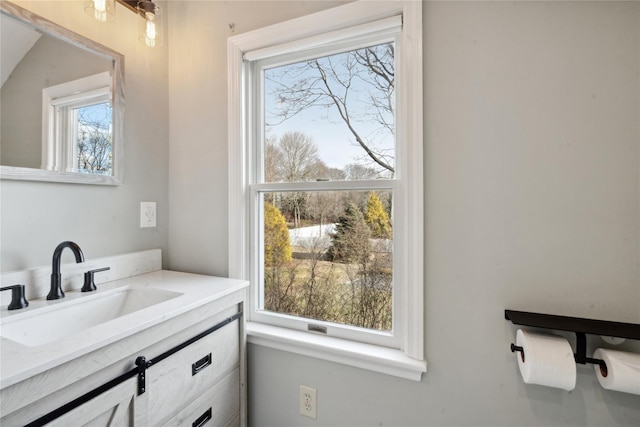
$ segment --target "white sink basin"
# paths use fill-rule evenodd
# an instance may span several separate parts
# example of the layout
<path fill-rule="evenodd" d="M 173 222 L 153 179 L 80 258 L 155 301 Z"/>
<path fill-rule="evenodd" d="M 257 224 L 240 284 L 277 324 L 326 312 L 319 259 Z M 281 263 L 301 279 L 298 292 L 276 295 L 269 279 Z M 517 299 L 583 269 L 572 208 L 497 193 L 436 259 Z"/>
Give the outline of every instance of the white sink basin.
<path fill-rule="evenodd" d="M 182 295 L 182 293 L 151 288 L 120 288 L 92 295 L 84 294 L 74 299 L 23 313 L 3 319 L 0 325 L 0 336 L 7 339 L 29 346 L 38 346 L 48 343 L 109 321 Z"/>

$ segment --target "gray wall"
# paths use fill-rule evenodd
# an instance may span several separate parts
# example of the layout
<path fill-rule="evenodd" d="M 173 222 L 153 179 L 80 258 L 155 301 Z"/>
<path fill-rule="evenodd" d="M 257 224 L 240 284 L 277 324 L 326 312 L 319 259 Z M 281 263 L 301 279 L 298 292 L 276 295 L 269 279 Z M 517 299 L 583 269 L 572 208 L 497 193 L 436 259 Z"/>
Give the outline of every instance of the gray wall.
<path fill-rule="evenodd" d="M 228 174 L 227 131 L 227 37 L 276 22 L 314 12 L 341 3 L 327 1 L 180 1 L 170 3 L 168 17 L 171 30 L 171 39 L 169 71 L 171 131 L 169 199 L 171 220 L 169 226 L 170 255 L 169 269 L 227 276 L 228 256 L 228 231 L 227 178 Z"/>
<path fill-rule="evenodd" d="M 633 322 L 640 322 L 640 128 L 640 3 L 587 2 L 428 2 L 424 3 L 425 215 L 425 348 L 430 368 L 420 383 L 412 382 L 249 344 L 249 415 L 252 426 L 497 425 L 639 426 L 640 422 L 640 397 L 600 389 L 591 367 L 580 366 L 576 389 L 571 393 L 523 384 L 508 346 L 515 336 L 515 328 L 503 319 L 503 309 L 510 308 Z M 225 275 L 227 271 L 226 37 L 231 34 L 227 24 L 234 23 L 236 34 L 324 8 L 329 2 L 182 2 L 171 10 L 173 40 L 182 40 L 170 50 L 171 139 L 170 224 L 171 268 Z M 318 389 L 318 421 L 298 416 L 298 387 L 301 383 Z M 589 346 L 603 344 L 598 337 Z"/>
<path fill-rule="evenodd" d="M 45 88 L 68 82 L 110 70 L 112 66 L 110 60 L 96 55 L 53 37 L 45 36 L 39 38 L 14 69 L 11 75 L 3 85 L 0 94 L 0 109 L 2 117 L 0 159 L 2 165 L 32 168 L 40 168 L 42 164 L 42 92 Z"/>
<path fill-rule="evenodd" d="M 419 383 L 249 345 L 249 412 L 253 426 L 352 425 L 555 425 L 640 425 L 640 397 L 600 389 L 590 368 L 580 366 L 577 387 L 570 393 L 523 384 L 508 346 L 516 332 L 503 318 L 504 307 L 640 323 L 640 64 L 640 3 L 590 2 L 426 2 L 424 8 L 426 234 L 425 239 L 425 346 L 430 369 Z M 56 243 L 67 238 L 79 241 L 89 258 L 154 247 L 165 248 L 165 267 L 221 275 L 227 274 L 226 39 L 234 22 L 236 34 L 335 5 L 331 2 L 253 2 L 173 1 L 166 13 L 172 31 L 168 48 L 147 50 L 136 41 L 134 15 L 120 7 L 117 22 L 103 28 L 85 18 L 80 2 L 25 2 L 36 12 L 106 44 L 126 55 L 126 184 L 118 188 L 1 181 L 2 272 L 47 264 Z M 297 415 L 299 383 L 318 388 L 318 421 Z M 138 229 L 138 202 L 158 201 L 158 229 Z"/>
<path fill-rule="evenodd" d="M 45 183 L 21 181 L 0 181 L 0 245 L 0 269 L 4 272 L 50 264 L 53 251 L 58 243 L 65 240 L 75 240 L 84 251 L 86 259 L 152 248 L 163 248 L 166 257 L 168 237 L 168 151 L 169 141 L 167 47 L 150 50 L 137 41 L 138 24 L 135 14 L 118 5 L 115 23 L 100 24 L 84 13 L 84 3 L 76 1 L 19 1 L 18 4 L 44 17 L 122 53 L 125 57 L 125 158 L 124 185 L 117 187 Z M 158 228 L 139 228 L 139 201 L 157 201 Z M 68 253 L 64 259 L 74 259 Z"/>

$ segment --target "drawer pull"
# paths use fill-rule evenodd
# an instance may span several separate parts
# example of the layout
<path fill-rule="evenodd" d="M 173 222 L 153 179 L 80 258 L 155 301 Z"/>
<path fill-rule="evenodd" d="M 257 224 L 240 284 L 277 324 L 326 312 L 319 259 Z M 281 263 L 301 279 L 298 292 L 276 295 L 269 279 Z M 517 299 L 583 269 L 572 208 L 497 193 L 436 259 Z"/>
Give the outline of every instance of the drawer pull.
<path fill-rule="evenodd" d="M 203 369 L 212 364 L 212 356 L 210 352 L 209 354 L 204 357 L 196 362 L 192 364 L 192 376 L 196 375 L 198 373 Z"/>
<path fill-rule="evenodd" d="M 212 409 L 211 407 L 197 419 L 192 423 L 192 427 L 200 427 L 207 423 L 212 417 Z"/>

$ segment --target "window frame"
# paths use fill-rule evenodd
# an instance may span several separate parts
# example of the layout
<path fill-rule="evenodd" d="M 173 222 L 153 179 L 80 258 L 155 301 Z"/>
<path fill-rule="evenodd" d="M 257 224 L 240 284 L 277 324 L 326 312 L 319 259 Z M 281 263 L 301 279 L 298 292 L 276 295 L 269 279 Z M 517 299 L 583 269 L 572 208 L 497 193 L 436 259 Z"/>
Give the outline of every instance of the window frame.
<path fill-rule="evenodd" d="M 42 169 L 47 170 L 78 173 L 77 164 L 77 144 L 76 136 L 77 114 L 74 109 L 108 102 L 113 107 L 111 91 L 112 79 L 109 72 L 104 72 L 95 75 L 67 82 L 42 89 L 42 115 L 43 119 L 42 128 Z M 113 136 L 113 125 L 114 117 L 112 112 L 111 123 L 111 131 Z M 110 177 L 110 175 L 95 174 L 101 176 Z M 111 164 L 112 171 L 115 165 Z M 111 148 L 115 152 L 115 146 Z"/>
<path fill-rule="evenodd" d="M 258 221 L 252 221 L 250 248 L 262 248 L 263 237 L 261 224 L 262 214 L 259 195 L 263 193 L 280 192 L 363 191 L 395 191 L 400 181 L 396 178 L 384 179 L 329 181 L 268 182 L 264 178 L 264 145 L 265 139 L 264 106 L 265 102 L 264 71 L 271 68 L 304 61 L 313 58 L 353 51 L 370 46 L 392 42 L 397 46 L 398 42 L 397 37 L 400 33 L 400 23 L 395 31 L 389 28 L 390 24 L 380 25 L 373 23 L 372 31 L 344 42 L 331 43 L 327 46 L 277 55 L 251 61 L 247 68 L 251 80 L 246 95 L 252 98 L 253 115 L 256 126 L 249 138 L 254 161 L 250 168 L 255 173 L 249 178 L 250 212 L 255 213 Z M 403 312 L 399 303 L 404 300 L 402 287 L 397 289 L 393 287 L 393 314 L 392 331 L 379 331 L 350 325 L 300 317 L 261 309 L 263 298 L 264 279 L 261 256 L 262 250 L 250 257 L 249 280 L 256 284 L 253 294 L 251 317 L 253 321 L 304 331 L 308 330 L 309 325 L 316 325 L 327 329 L 327 335 L 393 348 L 401 347 L 400 339 L 404 334 Z M 397 257 L 394 257 L 393 282 L 404 282 L 403 271 L 396 266 Z M 400 18 L 383 20 L 400 22 Z M 398 205 L 394 197 L 393 207 Z M 396 169 L 396 175 L 403 172 Z"/>
<path fill-rule="evenodd" d="M 393 330 L 389 332 L 362 328 L 356 326 L 306 318 L 275 312 L 260 309 L 262 298 L 263 286 L 261 282 L 264 278 L 262 264 L 262 251 L 257 251 L 256 256 L 251 258 L 255 265 L 250 268 L 249 280 L 256 285 L 252 287 L 251 316 L 251 321 L 268 324 L 300 331 L 307 331 L 310 324 L 326 328 L 328 336 L 392 348 L 400 348 L 404 324 L 401 302 L 405 299 L 403 289 L 395 290 L 395 283 L 403 280 L 403 275 L 401 271 L 397 271 L 396 262 L 397 257 L 394 256 L 393 297 Z M 370 181 L 339 181 L 292 183 L 268 183 L 254 184 L 250 186 L 251 212 L 259 212 L 251 231 L 252 247 L 257 248 L 262 248 L 263 236 L 261 232 L 261 226 L 263 215 L 261 206 L 257 205 L 260 193 L 295 191 L 308 192 L 337 191 L 362 191 L 389 190 L 393 192 L 397 186 L 395 180 L 379 180 L 374 187 Z"/>
<path fill-rule="evenodd" d="M 247 314 L 249 342 L 328 360 L 418 381 L 426 370 L 423 345 L 423 193 L 422 144 L 422 2 L 408 1 L 378 2 L 360 1 L 235 36 L 228 39 L 229 165 L 229 276 L 252 281 Z M 283 188 L 277 183 L 256 183 L 256 174 L 261 172 L 250 143 L 255 136 L 251 123 L 257 123 L 255 100 L 251 93 L 251 65 L 256 59 L 245 61 L 245 57 L 272 56 L 279 48 L 291 52 L 307 50 L 310 43 L 319 46 L 334 36 L 349 37 L 350 31 L 401 15 L 403 28 L 397 39 L 396 72 L 399 76 L 396 89 L 396 177 L 381 184 L 394 191 L 394 261 L 394 335 L 393 349 L 388 343 L 325 335 L 289 328 L 278 322 L 265 323 L 263 317 L 256 314 L 259 287 L 252 272 L 251 248 L 258 237 L 253 231 L 259 226 L 259 216 L 252 216 L 259 191 Z M 327 190 L 369 188 L 365 182 L 350 181 L 295 183 L 301 187 Z"/>

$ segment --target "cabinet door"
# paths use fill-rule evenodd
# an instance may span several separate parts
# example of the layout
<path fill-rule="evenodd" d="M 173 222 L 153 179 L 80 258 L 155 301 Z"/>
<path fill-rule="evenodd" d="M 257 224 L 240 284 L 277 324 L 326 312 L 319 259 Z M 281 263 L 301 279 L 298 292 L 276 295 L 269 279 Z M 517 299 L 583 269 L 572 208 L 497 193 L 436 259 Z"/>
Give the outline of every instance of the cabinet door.
<path fill-rule="evenodd" d="M 87 426 L 98 427 L 107 426 L 116 427 L 139 426 L 146 425 L 146 406 L 148 399 L 143 395 L 137 398 L 137 377 L 134 377 L 110 389 L 80 406 L 48 423 L 47 426 L 58 426 L 62 427 L 77 426 Z"/>

